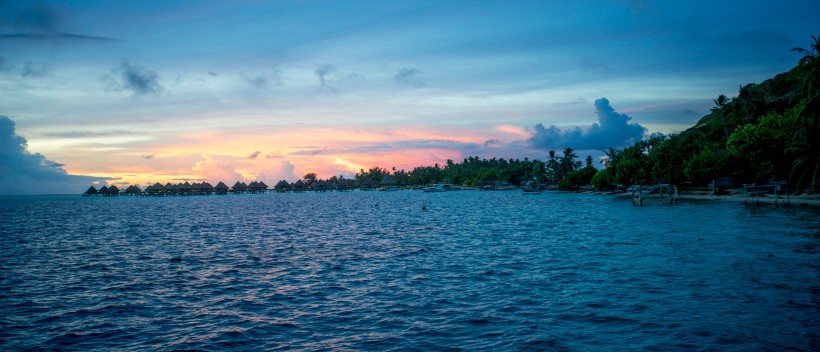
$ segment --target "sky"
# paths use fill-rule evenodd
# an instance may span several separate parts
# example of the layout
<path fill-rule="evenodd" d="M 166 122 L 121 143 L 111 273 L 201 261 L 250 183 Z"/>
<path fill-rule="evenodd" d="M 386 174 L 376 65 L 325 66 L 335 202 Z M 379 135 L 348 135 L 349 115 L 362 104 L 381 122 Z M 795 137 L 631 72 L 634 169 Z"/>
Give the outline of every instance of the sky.
<path fill-rule="evenodd" d="M 608 147 L 621 148 L 655 133 L 669 134 L 685 130 L 709 112 L 717 95 L 735 96 L 740 85 L 759 82 L 792 68 L 800 56 L 789 49 L 808 46 L 812 35 L 820 34 L 820 1 L 336 1 L 54 1 L 0 0 L 0 195 L 28 193 L 80 193 L 90 186 L 189 182 L 293 181 L 312 171 L 322 178 L 352 174 L 375 166 L 405 170 L 468 157 L 546 159 L 547 151 L 573 147 L 579 156 L 600 156 Z"/>

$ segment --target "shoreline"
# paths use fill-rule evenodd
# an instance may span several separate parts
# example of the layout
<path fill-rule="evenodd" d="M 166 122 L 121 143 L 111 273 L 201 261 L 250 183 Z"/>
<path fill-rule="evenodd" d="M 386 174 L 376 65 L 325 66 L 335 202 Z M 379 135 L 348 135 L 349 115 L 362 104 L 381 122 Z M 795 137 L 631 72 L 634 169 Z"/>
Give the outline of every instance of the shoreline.
<path fill-rule="evenodd" d="M 701 191 L 679 191 L 676 200 L 693 201 L 709 201 L 731 203 L 735 203 L 745 207 L 744 201 L 748 201 L 748 207 L 764 206 L 768 207 L 773 206 L 782 207 L 786 206 L 797 207 L 815 207 L 820 208 L 820 194 L 781 195 L 777 198 L 766 196 L 745 198 L 742 189 L 730 190 L 730 194 L 716 195 Z M 610 195 L 612 196 L 625 199 L 631 199 L 633 194 L 625 192 L 620 194 Z M 650 201 L 657 199 L 657 195 L 650 195 L 645 198 Z M 607 195 L 605 192 L 594 192 L 590 191 L 585 193 Z"/>

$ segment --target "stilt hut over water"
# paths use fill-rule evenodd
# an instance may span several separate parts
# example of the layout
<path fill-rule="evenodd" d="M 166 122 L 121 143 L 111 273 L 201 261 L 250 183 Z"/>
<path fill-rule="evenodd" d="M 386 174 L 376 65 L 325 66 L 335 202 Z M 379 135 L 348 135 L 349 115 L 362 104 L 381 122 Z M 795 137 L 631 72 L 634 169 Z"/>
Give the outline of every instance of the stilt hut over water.
<path fill-rule="evenodd" d="M 214 188 L 211 184 L 207 182 L 202 182 L 204 183 L 199 184 L 197 188 L 197 192 L 200 194 L 210 194 L 214 193 Z"/>
<path fill-rule="evenodd" d="M 297 180 L 296 182 L 292 184 L 292 190 L 296 192 L 303 192 L 305 189 L 305 183 L 301 180 Z"/>
<path fill-rule="evenodd" d="M 232 187 L 231 189 L 233 193 L 243 193 L 246 191 L 247 187 L 247 185 L 242 182 L 237 181 Z"/>
<path fill-rule="evenodd" d="M 214 190 L 216 194 L 228 194 L 229 190 L 229 188 L 227 185 L 220 181 L 215 187 L 214 185 Z"/>
<path fill-rule="evenodd" d="M 138 186 L 134 185 L 129 185 L 125 190 L 125 194 L 131 196 L 133 196 L 138 195 L 142 193 L 142 191 Z"/>
<path fill-rule="evenodd" d="M 107 190 L 107 195 L 111 196 L 115 196 L 119 195 L 120 190 L 114 185 L 111 185 Z"/>
<path fill-rule="evenodd" d="M 289 183 L 285 180 L 280 180 L 274 187 L 275 191 L 278 192 L 286 192 L 289 188 L 290 187 Z"/>
<path fill-rule="evenodd" d="M 92 186 L 90 186 L 88 190 L 86 190 L 83 194 L 83 196 L 95 196 L 99 194 L 98 190 Z"/>

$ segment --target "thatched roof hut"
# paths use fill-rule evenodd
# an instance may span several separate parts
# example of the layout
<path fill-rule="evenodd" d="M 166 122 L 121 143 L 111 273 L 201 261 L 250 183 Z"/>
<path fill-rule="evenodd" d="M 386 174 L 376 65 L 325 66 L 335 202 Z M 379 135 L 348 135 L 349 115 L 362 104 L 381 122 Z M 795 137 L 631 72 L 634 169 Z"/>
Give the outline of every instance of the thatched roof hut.
<path fill-rule="evenodd" d="M 221 181 L 215 186 L 214 187 L 214 191 L 218 194 L 227 194 L 229 191 L 229 187 Z"/>
<path fill-rule="evenodd" d="M 290 184 L 285 180 L 280 180 L 274 187 L 274 189 L 278 192 L 283 192 L 289 189 L 290 188 Z"/>
<path fill-rule="evenodd" d="M 327 189 L 328 182 L 323 180 L 316 180 L 311 184 L 310 188 L 316 191 L 325 192 Z"/>
<path fill-rule="evenodd" d="M 163 194 L 165 190 L 164 186 L 158 182 L 151 186 L 150 187 L 150 192 L 147 188 L 145 192 L 149 194 L 156 195 Z"/>
<path fill-rule="evenodd" d="M 237 181 L 231 188 L 234 193 L 244 193 L 247 189 L 247 185 L 243 182 L 241 182 Z"/>
<path fill-rule="evenodd" d="M 360 188 L 364 190 L 368 189 L 372 189 L 375 185 L 375 183 L 371 178 L 367 178 L 360 184 Z"/>
<path fill-rule="evenodd" d="M 292 184 L 292 187 L 294 191 L 304 191 L 305 187 L 305 183 L 301 180 L 297 180 L 296 182 Z"/>
<path fill-rule="evenodd" d="M 129 185 L 125 190 L 125 194 L 128 195 L 137 195 L 142 193 L 142 191 L 138 186 L 134 185 Z"/>
<path fill-rule="evenodd" d="M 385 174 L 382 179 L 380 183 L 381 185 L 386 186 L 391 186 L 396 185 L 397 182 L 395 180 L 391 175 L 387 174 Z"/>
<path fill-rule="evenodd" d="M 83 194 L 83 196 L 94 196 L 99 194 L 98 190 L 92 186 L 90 186 Z"/>
<path fill-rule="evenodd" d="M 114 185 L 111 185 L 107 190 L 108 195 L 112 196 L 116 196 L 119 195 L 120 190 Z"/>
<path fill-rule="evenodd" d="M 197 189 L 198 193 L 205 194 L 210 194 L 214 192 L 215 188 L 211 184 L 207 182 L 202 182 L 204 183 L 199 184 Z"/>

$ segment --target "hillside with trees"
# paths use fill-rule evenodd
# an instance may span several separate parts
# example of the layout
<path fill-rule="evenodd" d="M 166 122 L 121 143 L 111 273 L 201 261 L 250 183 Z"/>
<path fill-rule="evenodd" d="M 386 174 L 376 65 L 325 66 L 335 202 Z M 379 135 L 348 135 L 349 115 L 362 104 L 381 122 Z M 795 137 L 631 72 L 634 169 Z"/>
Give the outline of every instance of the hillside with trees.
<path fill-rule="evenodd" d="M 721 94 L 713 100 L 714 105 L 710 113 L 702 118 L 692 127 L 680 133 L 663 136 L 653 136 L 622 149 L 610 148 L 604 152 L 603 168 L 598 170 L 588 155 L 584 162 L 579 161 L 575 150 L 568 146 L 559 154 L 554 150 L 549 152 L 545 161 L 524 159 L 482 159 L 470 156 L 459 163 L 448 159 L 445 165 L 421 166 L 409 171 L 374 167 L 355 174 L 357 184 L 379 184 L 386 174 L 399 185 L 420 185 L 441 182 L 478 186 L 491 181 L 499 181 L 517 185 L 534 180 L 542 184 L 556 185 L 561 189 L 569 190 L 590 184 L 600 190 L 639 184 L 655 184 L 660 183 L 706 185 L 719 178 L 728 179 L 735 185 L 742 183 L 767 183 L 773 180 L 788 181 L 792 190 L 817 192 L 820 184 L 820 77 L 820 38 L 812 36 L 813 42 L 809 48 L 796 48 L 792 50 L 803 55 L 795 67 L 768 80 L 739 87 L 737 96 L 731 98 Z M 315 182 L 315 174 L 307 174 L 305 182 Z"/>
<path fill-rule="evenodd" d="M 721 95 L 714 99 L 711 113 L 705 116 L 694 126 L 680 133 L 637 142 L 632 146 L 620 150 L 612 149 L 606 151 L 606 167 L 594 176 L 593 185 L 597 188 L 605 188 L 615 184 L 663 183 L 678 184 L 685 182 L 707 184 L 719 177 L 730 177 L 736 183 L 766 183 L 771 180 L 788 181 L 795 190 L 817 192 L 820 161 L 820 127 L 818 123 L 820 86 L 820 55 L 820 38 L 812 36 L 813 42 L 809 49 L 797 48 L 792 50 L 804 55 L 793 69 L 758 84 L 750 84 L 740 87 L 737 96 L 731 98 Z"/>

